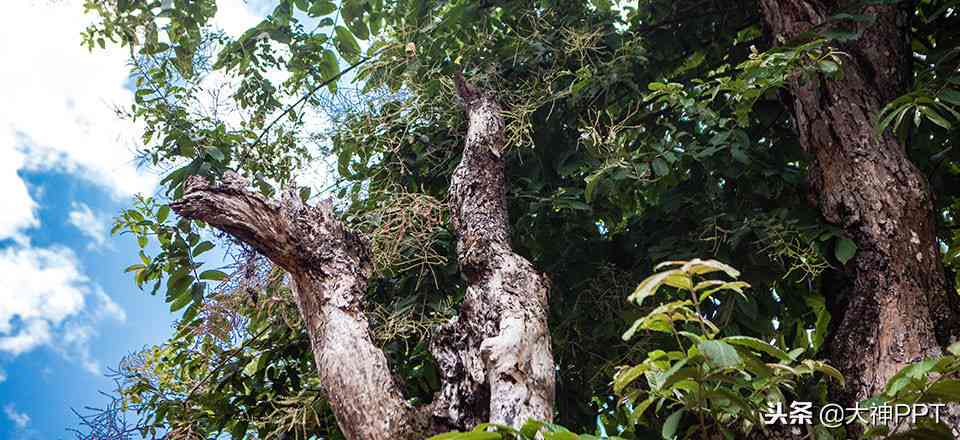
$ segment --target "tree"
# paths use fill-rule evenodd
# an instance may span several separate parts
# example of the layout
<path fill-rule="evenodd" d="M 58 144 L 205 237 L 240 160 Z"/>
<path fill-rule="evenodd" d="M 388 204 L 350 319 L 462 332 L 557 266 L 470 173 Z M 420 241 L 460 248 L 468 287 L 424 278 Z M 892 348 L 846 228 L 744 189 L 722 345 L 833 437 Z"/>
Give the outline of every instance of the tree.
<path fill-rule="evenodd" d="M 143 159 L 167 172 L 161 193 L 139 199 L 118 217 L 115 229 L 138 237 L 141 261 L 129 267 L 138 286 L 164 292 L 172 310 L 185 310 L 170 342 L 143 352 L 144 362 L 128 368 L 122 396 L 141 411 L 144 432 L 206 437 L 228 431 L 232 437 L 419 438 L 452 430 L 499 429 L 497 436 L 561 435 L 563 428 L 621 437 L 738 435 L 765 438 L 811 435 L 762 427 L 754 413 L 767 402 L 824 401 L 828 387 L 843 402 L 949 401 L 954 358 L 908 365 L 944 353 L 955 327 L 956 219 L 954 121 L 959 120 L 955 68 L 956 17 L 948 2 L 919 2 L 911 6 L 867 3 L 690 1 L 371 1 L 279 0 L 270 16 L 235 40 L 207 28 L 216 2 L 86 1 L 102 19 L 83 36 L 89 46 L 114 42 L 130 46 L 137 92 L 130 116 L 145 125 Z M 294 178 L 326 165 L 323 158 L 335 158 L 330 187 L 299 186 Z M 222 86 L 237 111 L 226 115 L 203 100 L 211 86 Z M 228 268 L 206 269 L 216 240 L 236 261 Z M 841 436 L 843 428 L 816 427 L 817 436 Z M 671 259 L 690 260 L 659 270 L 653 264 Z M 202 239 L 211 228 L 221 234 L 214 242 Z M 626 296 L 641 307 L 621 307 Z"/>
<path fill-rule="evenodd" d="M 912 11 L 900 5 L 857 6 L 857 2 L 834 5 L 824 2 L 788 2 L 763 1 L 765 20 L 777 41 L 791 41 L 839 12 L 839 8 L 860 8 L 853 12 L 870 18 L 870 24 L 852 27 L 862 35 L 841 46 L 846 55 L 841 79 L 822 81 L 792 81 L 788 86 L 795 122 L 802 146 L 812 159 L 809 175 L 811 190 L 826 221 L 842 227 L 859 248 L 846 270 L 847 286 L 834 286 L 832 313 L 838 323 L 831 336 L 830 358 L 851 381 L 843 401 L 853 403 L 880 392 L 889 378 L 906 365 L 923 358 L 942 355 L 942 349 L 957 337 L 957 296 L 946 291 L 934 216 L 934 196 L 924 175 L 910 160 L 905 147 L 890 133 L 877 135 L 872 123 L 885 104 L 905 93 L 910 82 L 910 38 L 903 24 L 909 22 Z"/>

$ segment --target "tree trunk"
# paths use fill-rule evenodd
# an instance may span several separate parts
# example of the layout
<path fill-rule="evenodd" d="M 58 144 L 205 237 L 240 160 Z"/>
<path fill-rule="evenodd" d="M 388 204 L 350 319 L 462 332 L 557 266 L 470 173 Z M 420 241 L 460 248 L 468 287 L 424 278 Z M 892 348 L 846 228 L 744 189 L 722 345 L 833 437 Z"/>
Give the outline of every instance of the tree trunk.
<path fill-rule="evenodd" d="M 844 60 L 841 79 L 792 80 L 788 87 L 792 100 L 792 111 L 802 146 L 811 158 L 809 177 L 812 195 L 826 220 L 841 227 L 859 246 L 856 255 L 843 268 L 850 283 L 843 292 L 826 292 L 838 299 L 832 311 L 835 325 L 828 349 L 831 362 L 846 375 L 847 384 L 836 396 L 840 403 L 851 404 L 880 392 L 889 378 L 901 368 L 928 356 L 937 356 L 956 333 L 955 293 L 947 293 L 936 237 L 932 195 L 924 175 L 910 161 L 903 146 L 891 135 L 875 136 L 872 124 L 883 105 L 902 93 L 910 78 L 909 13 L 898 5 L 862 7 L 861 13 L 877 16 L 874 25 L 861 24 L 863 36 L 839 48 L 850 56 Z M 821 24 L 854 1 L 802 0 L 761 0 L 763 15 L 775 41 L 790 41 Z"/>
<path fill-rule="evenodd" d="M 306 325 L 322 385 L 342 431 L 349 439 L 421 439 L 413 408 L 405 401 L 389 370 L 385 356 L 372 342 L 362 303 L 372 269 L 368 244 L 337 220 L 328 206 L 312 207 L 301 204 L 297 194 L 287 193 L 280 204 L 246 190 L 246 183 L 238 176 L 228 173 L 225 184 L 211 186 L 202 178 L 193 175 L 187 180 L 183 198 L 171 204 L 172 209 L 184 218 L 200 220 L 231 235 L 256 249 L 290 274 L 297 304 Z"/>
<path fill-rule="evenodd" d="M 465 428 L 486 420 L 519 427 L 529 419 L 552 420 L 555 389 L 555 370 L 547 321 L 549 281 L 526 260 L 511 250 L 505 195 L 506 186 L 503 162 L 500 157 L 504 142 L 501 109 L 492 96 L 471 86 L 459 74 L 456 78 L 457 90 L 467 110 L 468 130 L 461 162 L 453 173 L 450 189 L 450 203 L 453 224 L 458 240 L 458 261 L 468 284 L 459 316 L 441 328 L 431 346 L 444 380 L 434 414 L 452 427 Z"/>
<path fill-rule="evenodd" d="M 469 286 L 459 316 L 440 328 L 430 344 L 443 378 L 442 389 L 432 404 L 416 410 L 407 403 L 390 373 L 384 353 L 372 343 L 362 303 L 372 269 L 368 243 L 338 222 L 329 206 L 304 206 L 295 193 L 287 192 L 279 204 L 247 190 L 247 182 L 232 172 L 224 176 L 224 183 L 214 185 L 195 175 L 186 180 L 183 197 L 170 205 L 183 218 L 201 220 L 254 248 L 290 274 L 296 301 L 305 322 L 323 388 L 345 436 L 353 440 L 418 439 L 445 429 L 467 429 L 486 421 L 519 427 L 529 419 L 552 420 L 555 388 L 555 371 L 547 322 L 548 279 L 510 248 L 506 208 L 504 167 L 498 151 L 503 147 L 503 122 L 498 104 L 488 95 L 475 90 L 458 77 L 459 92 L 467 108 L 469 124 L 463 159 L 453 174 L 450 191 L 453 226 L 457 233 L 459 263 Z"/>

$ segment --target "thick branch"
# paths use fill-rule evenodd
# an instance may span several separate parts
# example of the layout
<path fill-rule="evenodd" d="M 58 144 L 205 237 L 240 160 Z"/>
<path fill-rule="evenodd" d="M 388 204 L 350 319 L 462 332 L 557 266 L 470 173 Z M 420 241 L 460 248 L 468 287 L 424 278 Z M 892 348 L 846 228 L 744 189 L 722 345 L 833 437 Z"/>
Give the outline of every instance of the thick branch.
<path fill-rule="evenodd" d="M 171 208 L 183 218 L 201 220 L 214 227 L 251 246 L 288 271 L 295 267 L 296 261 L 293 250 L 285 247 L 294 241 L 290 238 L 291 228 L 287 218 L 281 212 L 280 205 L 247 190 L 239 176 L 231 173 L 222 185 L 211 185 L 202 177 L 192 176 L 187 179 L 184 185 L 184 197 L 171 204 Z"/>
<path fill-rule="evenodd" d="M 306 324 L 320 378 L 342 431 L 349 439 L 411 439 L 420 437 L 411 408 L 405 401 L 389 370 L 385 355 L 373 344 L 361 305 L 372 269 L 368 245 L 336 219 L 330 207 L 314 207 L 303 205 L 295 194 L 286 193 L 281 203 L 267 200 L 258 194 L 248 191 L 242 179 L 235 175 L 227 175 L 225 184 L 211 185 L 201 178 L 195 176 L 188 179 L 183 198 L 171 204 L 172 209 L 184 218 L 201 220 L 252 246 L 291 274 L 297 304 Z"/>
<path fill-rule="evenodd" d="M 551 420 L 553 415 L 555 372 L 547 321 L 548 279 L 537 271 L 530 262 L 511 250 L 505 196 L 506 180 L 500 154 L 504 146 L 503 123 L 500 107 L 492 97 L 469 84 L 459 74 L 456 81 L 458 92 L 466 107 L 468 118 L 468 132 L 461 162 L 453 173 L 450 189 L 452 221 L 458 240 L 458 257 L 461 269 L 468 282 L 467 292 L 458 317 L 441 328 L 431 347 L 443 373 L 444 383 L 435 405 L 434 415 L 455 427 L 464 428 L 486 420 L 520 427 L 527 419 Z"/>

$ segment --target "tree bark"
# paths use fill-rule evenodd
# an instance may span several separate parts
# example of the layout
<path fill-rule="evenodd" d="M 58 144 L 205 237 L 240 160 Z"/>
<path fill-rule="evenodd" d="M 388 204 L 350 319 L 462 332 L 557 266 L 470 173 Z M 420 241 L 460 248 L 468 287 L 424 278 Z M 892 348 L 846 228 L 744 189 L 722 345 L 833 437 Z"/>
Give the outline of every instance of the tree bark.
<path fill-rule="evenodd" d="M 453 226 L 458 238 L 458 260 L 467 284 L 466 294 L 458 316 L 440 328 L 430 347 L 440 366 L 444 381 L 436 402 L 434 416 L 455 428 L 466 428 L 487 420 L 517 427 L 531 419 L 552 421 L 555 396 L 555 369 L 547 320 L 549 280 L 537 271 L 530 262 L 513 251 L 509 242 L 509 228 L 505 196 L 506 180 L 500 153 L 504 147 L 504 123 L 499 105 L 491 95 L 470 85 L 458 74 L 456 78 L 457 89 L 467 111 L 468 130 L 461 162 L 454 171 L 449 192 Z"/>
<path fill-rule="evenodd" d="M 323 387 L 342 431 L 349 439 L 418 439 L 439 431 L 470 428 L 486 421 L 519 427 L 529 419 L 551 421 L 555 396 L 555 369 L 547 320 L 549 280 L 528 261 L 510 249 L 506 206 L 504 165 L 498 154 L 503 147 L 503 120 L 494 98 L 473 88 L 458 75 L 458 91 L 466 107 L 469 124 L 463 158 L 453 175 L 450 188 L 452 220 L 458 239 L 458 260 L 468 285 L 459 315 L 439 329 L 430 344 L 443 379 L 441 390 L 431 405 L 414 410 L 405 400 L 391 374 L 384 353 L 372 343 L 362 302 L 372 270 L 368 243 L 337 220 L 329 206 L 304 206 L 295 193 L 285 193 L 282 202 L 274 202 L 248 190 L 244 180 L 231 172 L 216 186 L 195 175 L 186 180 L 183 197 L 170 207 L 183 218 L 201 220 L 256 249 L 290 274 L 297 304 L 305 322 Z"/>
<path fill-rule="evenodd" d="M 389 370 L 385 354 L 372 343 L 362 305 L 372 267 L 368 244 L 338 221 L 328 206 L 311 207 L 302 204 L 296 194 L 286 193 L 281 204 L 246 190 L 246 183 L 237 175 L 228 173 L 224 184 L 212 185 L 202 178 L 193 175 L 187 180 L 183 197 L 170 205 L 183 218 L 201 220 L 251 246 L 290 273 L 297 304 L 306 325 L 322 385 L 341 429 L 348 439 L 421 439 L 412 407 L 405 401 Z"/>
<path fill-rule="evenodd" d="M 904 147 L 890 134 L 874 135 L 873 123 L 882 106 L 904 92 L 910 78 L 909 13 L 898 5 L 861 7 L 861 13 L 877 16 L 874 25 L 861 24 L 861 37 L 839 48 L 849 55 L 842 67 L 842 79 L 792 80 L 789 85 L 793 115 L 802 146 L 812 159 L 808 177 L 813 197 L 826 220 L 841 227 L 859 246 L 856 255 L 842 268 L 850 282 L 843 292 L 831 291 L 837 305 L 831 310 L 835 324 L 828 347 L 829 360 L 846 375 L 847 384 L 834 398 L 848 405 L 881 392 L 887 380 L 901 368 L 928 356 L 938 356 L 957 333 L 956 294 L 946 291 L 935 228 L 933 196 L 924 175 L 908 158 Z M 803 0 L 761 0 L 762 13 L 775 41 L 790 41 L 822 24 L 840 8 L 851 6 L 855 1 Z"/>

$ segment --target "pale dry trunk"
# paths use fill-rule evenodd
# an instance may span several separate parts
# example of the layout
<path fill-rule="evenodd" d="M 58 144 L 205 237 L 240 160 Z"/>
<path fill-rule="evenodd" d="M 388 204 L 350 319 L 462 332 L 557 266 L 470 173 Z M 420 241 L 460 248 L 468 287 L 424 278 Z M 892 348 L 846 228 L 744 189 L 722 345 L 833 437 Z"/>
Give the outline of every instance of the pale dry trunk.
<path fill-rule="evenodd" d="M 490 93 L 472 87 L 458 74 L 457 89 L 467 111 L 468 129 L 462 160 L 453 173 L 449 194 L 452 221 L 458 242 L 457 252 L 461 270 L 468 283 L 465 297 L 459 316 L 441 328 L 431 347 L 444 380 L 434 413 L 453 427 L 462 428 L 484 421 L 520 426 L 529 419 L 552 420 L 555 395 L 555 369 L 547 320 L 549 280 L 535 269 L 531 263 L 513 251 L 510 245 L 504 165 L 500 155 L 504 148 L 504 123 L 500 107 Z"/>
<path fill-rule="evenodd" d="M 463 157 L 452 178 L 450 192 L 453 225 L 458 237 L 458 260 L 469 287 L 458 317 L 440 328 L 430 344 L 442 376 L 442 389 L 430 405 L 414 409 L 406 402 L 389 369 L 384 353 L 372 341 L 363 301 L 372 269 L 369 244 L 337 219 L 329 206 L 307 206 L 289 191 L 279 203 L 248 190 L 245 180 L 230 172 L 219 185 L 196 176 L 187 179 L 183 197 L 170 205 L 183 218 L 201 220 L 254 248 L 289 273 L 297 303 L 308 332 L 321 383 L 343 433 L 351 440 L 419 439 L 447 429 L 467 429 L 486 421 L 521 427 L 528 419 L 553 420 L 555 369 L 547 323 L 549 280 L 510 248 L 506 206 L 504 164 L 497 152 L 504 148 L 501 110 L 491 96 L 477 91 L 457 77 L 469 122 Z"/>
<path fill-rule="evenodd" d="M 326 206 L 313 207 L 302 204 L 296 194 L 287 193 L 280 204 L 248 190 L 244 182 L 235 175 L 228 175 L 225 184 L 209 185 L 205 179 L 193 176 L 186 181 L 183 198 L 170 205 L 183 218 L 201 220 L 251 246 L 290 273 L 297 304 L 306 325 L 321 383 L 342 431 L 349 439 L 419 439 L 414 410 L 404 399 L 390 372 L 385 355 L 372 341 L 362 302 L 372 269 L 368 244 L 334 217 L 332 210 Z"/>

